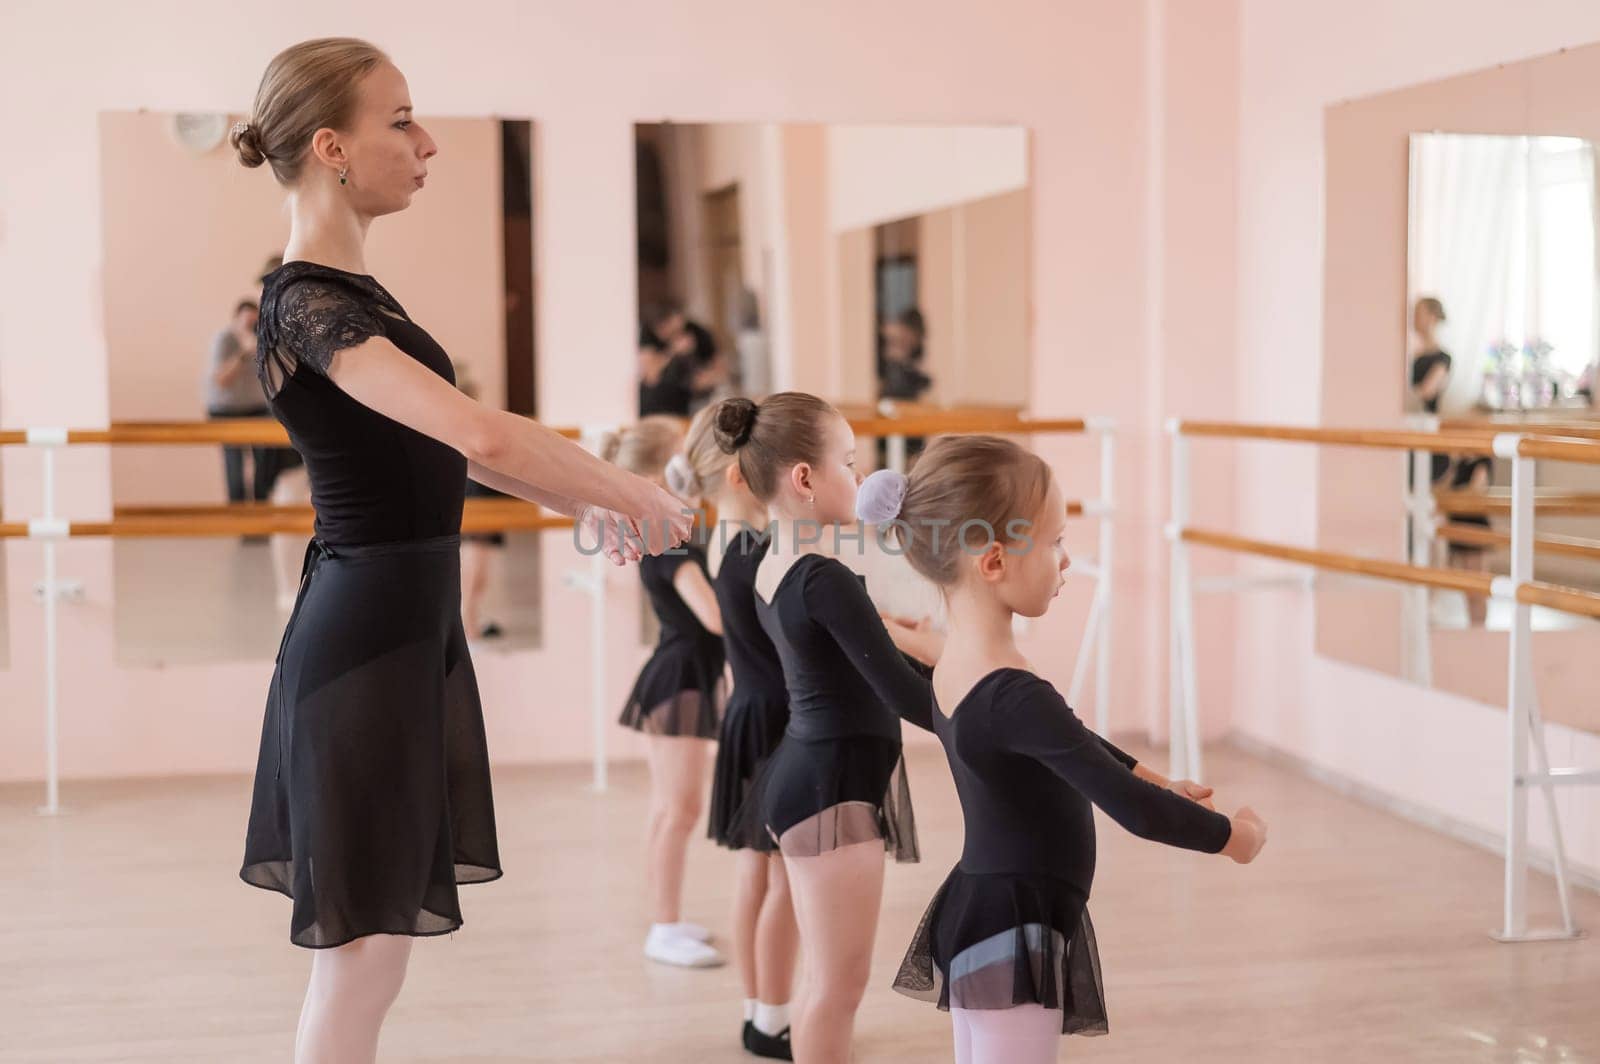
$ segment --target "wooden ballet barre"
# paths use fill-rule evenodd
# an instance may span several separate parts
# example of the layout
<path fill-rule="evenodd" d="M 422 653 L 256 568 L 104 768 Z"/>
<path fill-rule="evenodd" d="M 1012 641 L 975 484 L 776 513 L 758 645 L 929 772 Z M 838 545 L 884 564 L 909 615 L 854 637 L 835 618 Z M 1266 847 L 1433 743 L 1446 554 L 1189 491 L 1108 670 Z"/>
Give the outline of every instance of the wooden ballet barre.
<path fill-rule="evenodd" d="M 271 418 L 241 418 L 190 422 L 115 422 L 106 428 L 66 430 L 66 443 L 73 445 L 174 445 L 291 446 L 283 425 Z M 1037 433 L 1083 433 L 1089 428 L 1085 419 L 1038 419 L 1021 417 L 1000 410 L 994 411 L 955 411 L 895 417 L 863 417 L 848 420 L 857 435 L 869 437 L 898 436 L 930 436 L 945 433 L 991 433 L 1023 435 Z M 0 430 L 0 445 L 28 443 L 26 430 Z M 581 439 L 582 429 L 571 426 L 551 426 L 552 430 L 569 439 Z"/>
<path fill-rule="evenodd" d="M 1516 601 L 1533 605 L 1538 605 L 1568 613 L 1600 619 L 1600 593 L 1535 581 L 1518 585 L 1516 589 Z"/>
<path fill-rule="evenodd" d="M 141 506 L 117 508 L 110 521 L 73 521 L 66 526 L 70 537 L 149 538 L 287 534 L 313 534 L 315 514 L 310 505 L 227 504 L 198 506 Z M 536 531 L 572 528 L 572 518 L 546 512 L 537 506 L 518 499 L 466 499 L 460 531 L 465 534 L 517 531 Z M 0 525 L 0 537 L 25 538 L 31 535 L 28 524 L 12 523 Z"/>
<path fill-rule="evenodd" d="M 65 443 L 71 445 L 219 445 L 290 446 L 288 435 L 280 423 L 270 418 L 241 418 L 196 422 L 116 422 L 104 429 L 68 429 Z M 25 430 L 0 431 L 0 444 L 24 444 L 29 441 Z M 569 439 L 581 438 L 581 429 L 568 426 L 552 426 L 552 430 Z"/>
<path fill-rule="evenodd" d="M 1038 419 L 1019 417 L 1000 412 L 992 413 L 970 413 L 921 414 L 903 417 L 876 417 L 847 419 L 855 435 L 869 437 L 900 436 L 930 436 L 942 434 L 993 433 L 998 434 L 1065 433 L 1083 433 L 1089 428 L 1085 419 Z"/>
<path fill-rule="evenodd" d="M 1345 572 L 1403 583 L 1455 590 L 1488 597 L 1494 578 L 1491 574 L 1435 567 L 1423 567 L 1342 553 L 1289 546 L 1200 529 L 1186 528 L 1181 531 L 1184 542 L 1235 552 L 1251 554 L 1308 565 L 1323 570 Z"/>
<path fill-rule="evenodd" d="M 1535 535 L 1534 547 L 1536 554 L 1558 555 L 1600 561 L 1600 540 L 1546 533 Z M 1508 547 L 1511 542 L 1511 535 L 1474 525 L 1450 524 L 1440 525 L 1435 533 L 1436 537 L 1454 543 L 1492 547 Z"/>
<path fill-rule="evenodd" d="M 1591 439 L 1600 440 L 1600 423 L 1590 422 L 1582 423 L 1566 421 L 1498 422 L 1464 418 L 1444 418 L 1437 423 L 1439 431 L 1450 435 L 1469 434 L 1486 434 L 1491 436 L 1509 434 L 1519 434 L 1528 436 Z"/>
<path fill-rule="evenodd" d="M 1525 436 L 1518 442 L 1517 451 L 1520 458 L 1541 458 L 1589 464 L 1600 464 L 1600 441 L 1554 436 Z"/>
<path fill-rule="evenodd" d="M 1416 450 L 1493 456 L 1492 435 L 1449 434 L 1404 430 L 1333 429 L 1216 422 L 1180 421 L 1175 425 L 1179 435 L 1233 439 L 1254 439 L 1404 450 Z"/>
<path fill-rule="evenodd" d="M 1491 490 L 1487 492 L 1469 491 L 1436 491 L 1433 496 L 1436 509 L 1447 514 L 1469 514 L 1480 515 L 1509 513 L 1512 505 L 1511 492 Z M 1536 491 L 1533 504 L 1537 514 L 1544 516 L 1590 516 L 1600 514 L 1600 494 L 1554 490 Z"/>

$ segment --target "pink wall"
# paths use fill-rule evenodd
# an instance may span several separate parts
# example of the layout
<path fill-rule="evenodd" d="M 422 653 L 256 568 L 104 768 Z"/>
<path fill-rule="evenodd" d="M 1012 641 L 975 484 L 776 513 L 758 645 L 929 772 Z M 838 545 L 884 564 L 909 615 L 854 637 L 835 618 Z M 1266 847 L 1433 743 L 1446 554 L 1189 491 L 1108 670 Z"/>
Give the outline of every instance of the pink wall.
<path fill-rule="evenodd" d="M 1236 381 L 1238 413 L 1244 419 L 1310 424 L 1318 421 L 1324 360 L 1337 354 L 1322 351 L 1324 108 L 1346 99 L 1507 62 L 1600 38 L 1600 8 L 1583 0 L 1556 0 L 1512 6 L 1485 0 L 1355 0 L 1337 5 L 1242 0 L 1237 321 L 1240 359 Z M 1313 645 L 1313 611 L 1309 595 L 1273 592 L 1239 600 L 1234 658 L 1240 680 L 1232 712 L 1236 727 L 1258 740 L 1405 802 L 1486 833 L 1503 830 L 1504 712 L 1318 656 Z M 1236 448 L 1237 523 L 1246 534 L 1308 545 L 1317 540 L 1317 451 L 1293 445 L 1260 444 Z M 1593 795 L 1564 794 L 1569 847 L 1579 861 L 1600 869 L 1600 817 L 1593 816 Z M 1558 763 L 1600 764 L 1600 744 L 1592 736 L 1551 727 L 1552 757 Z"/>
<path fill-rule="evenodd" d="M 267 256 L 281 252 L 289 229 L 281 191 L 266 170 L 244 170 L 225 143 L 198 157 L 177 145 L 167 131 L 168 113 L 121 111 L 100 115 L 105 336 L 111 417 L 116 420 L 197 420 L 203 417 L 199 378 L 208 361 L 212 336 L 226 323 L 237 300 L 259 296 L 258 274 Z M 374 230 L 367 266 L 458 361 L 470 366 L 485 402 L 503 406 L 505 389 L 503 266 L 499 122 L 488 119 L 440 119 L 428 123 L 441 151 L 433 165 L 441 180 L 407 212 Z M 225 501 L 221 466 L 211 448 L 118 448 L 111 461 L 117 502 L 200 503 Z"/>
<path fill-rule="evenodd" d="M 12 145 L 0 184 L 0 425 L 103 424 L 109 412 L 101 285 L 97 117 L 102 110 L 240 109 L 271 54 L 299 37 L 344 32 L 373 35 L 400 60 L 423 115 L 506 115 L 536 119 L 539 385 L 543 415 L 564 422 L 615 422 L 629 415 L 633 350 L 633 122 L 646 120 L 1009 123 L 1032 129 L 1034 412 L 1043 415 L 1111 414 L 1120 420 L 1123 491 L 1115 723 L 1124 728 L 1156 715 L 1164 690 L 1162 417 L 1189 393 L 1212 414 L 1232 413 L 1232 368 L 1208 362 L 1227 347 L 1233 243 L 1215 220 L 1231 216 L 1234 141 L 1232 101 L 1231 0 L 1174 5 L 1164 44 L 1174 72 L 1165 89 L 1168 225 L 1147 244 L 1146 161 L 1158 156 L 1144 136 L 1147 8 L 1117 0 L 1019 0 L 983 7 L 947 0 L 895 0 L 866 6 L 838 0 L 775 7 L 720 0 L 601 4 L 466 0 L 450 7 L 284 0 L 264 22 L 254 10 L 175 0 L 134 9 L 81 2 L 8 4 L 0 25 L 0 119 Z M 161 671 L 115 668 L 110 641 L 108 547 L 83 541 L 63 549 L 63 572 L 84 581 L 88 600 L 63 611 L 72 664 L 63 674 L 63 767 L 73 775 L 247 769 L 253 759 L 268 663 Z M 580 756 L 587 744 L 581 649 L 559 635 L 582 632 L 580 606 L 550 580 L 551 645 L 486 661 L 482 671 L 497 758 L 509 762 Z M 38 547 L 14 543 L 8 551 L 13 668 L 1 677 L 0 779 L 37 775 L 41 745 L 37 617 L 23 592 L 40 571 Z M 103 514 L 110 504 L 108 457 L 86 449 L 63 460 L 64 508 L 75 517 Z M 1035 660 L 1065 683 L 1088 588 L 1079 583 L 1035 634 Z M 40 489 L 36 457 L 13 449 L 4 455 L 7 514 L 32 512 Z M 1075 441 L 1045 445 L 1077 492 L 1093 485 L 1093 452 Z M 1141 325 L 1166 307 L 1169 331 L 1188 321 L 1195 331 L 1166 345 L 1145 344 Z M 876 43 L 894 38 L 917 52 L 918 64 L 890 70 Z M 1147 266 L 1171 258 L 1163 304 L 1153 306 Z M 627 681 L 633 662 L 614 663 L 612 701 Z M 1199 32 L 1211 14 L 1223 19 L 1218 33 Z M 1182 392 L 1166 380 L 1183 371 Z"/>
<path fill-rule="evenodd" d="M 866 227 L 1024 188 L 1029 184 L 1027 129 L 1000 126 L 984 127 L 842 125 L 828 129 L 828 179 L 830 224 L 835 231 Z"/>

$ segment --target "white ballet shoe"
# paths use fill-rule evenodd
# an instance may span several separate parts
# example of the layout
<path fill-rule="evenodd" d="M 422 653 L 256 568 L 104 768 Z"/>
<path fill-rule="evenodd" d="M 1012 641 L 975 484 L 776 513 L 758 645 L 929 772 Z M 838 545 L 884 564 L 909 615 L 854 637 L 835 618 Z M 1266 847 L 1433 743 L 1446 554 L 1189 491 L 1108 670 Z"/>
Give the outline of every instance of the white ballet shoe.
<path fill-rule="evenodd" d="M 647 936 L 644 951 L 646 957 L 659 963 L 686 968 L 709 968 L 721 966 L 727 962 L 720 952 L 704 943 L 667 929 L 655 928 Z"/>
<path fill-rule="evenodd" d="M 682 921 L 668 926 L 677 934 L 706 944 L 712 940 L 713 934 L 710 930 L 700 925 L 686 921 Z"/>

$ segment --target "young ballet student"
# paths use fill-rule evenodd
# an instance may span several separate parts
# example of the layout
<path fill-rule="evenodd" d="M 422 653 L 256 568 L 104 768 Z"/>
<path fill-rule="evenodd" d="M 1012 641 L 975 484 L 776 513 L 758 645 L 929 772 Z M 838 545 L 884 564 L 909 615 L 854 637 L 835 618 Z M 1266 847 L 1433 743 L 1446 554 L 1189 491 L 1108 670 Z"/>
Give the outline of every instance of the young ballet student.
<path fill-rule="evenodd" d="M 725 693 L 722 624 L 703 549 L 690 544 L 640 560 L 639 575 L 660 629 L 657 644 L 641 670 L 624 706 L 619 723 L 646 736 L 650 778 L 646 878 L 652 921 L 644 947 L 645 956 L 660 963 L 693 968 L 718 966 L 725 962 L 704 927 L 681 920 L 682 892 L 689 839 L 702 811 L 708 742 L 717 738 Z M 685 424 L 675 416 L 649 415 L 603 442 L 600 455 L 626 470 L 664 487 L 667 465 L 683 444 Z"/>
<path fill-rule="evenodd" d="M 708 554 L 733 684 L 724 715 L 714 764 L 708 828 L 712 840 L 737 852 L 732 929 L 733 951 L 744 993 L 743 1046 L 756 1056 L 791 1060 L 788 1007 L 793 983 L 798 934 L 785 869 L 771 836 L 739 816 L 756 774 L 776 750 L 789 720 L 789 702 L 778 652 L 757 618 L 754 599 L 755 573 L 769 545 L 767 508 L 752 494 L 733 457 L 716 443 L 713 407 L 705 407 L 692 420 L 681 455 L 674 456 L 667 469 L 667 485 L 681 498 L 702 500 L 716 509 L 717 527 L 710 538 Z"/>
<path fill-rule="evenodd" d="M 248 118 L 233 128 L 231 141 L 244 167 L 268 165 L 287 194 L 290 231 L 283 263 L 263 278 L 255 367 L 274 414 L 305 461 L 317 523 L 268 691 L 240 877 L 247 883 L 292 897 L 290 942 L 315 951 L 293 1051 L 298 1064 L 374 1061 L 382 1024 L 403 983 L 414 937 L 448 934 L 463 926 L 457 884 L 486 882 L 501 876 L 483 714 L 460 611 L 460 527 L 467 477 L 566 514 L 616 563 L 638 556 L 636 533 L 644 528 L 648 550 L 658 551 L 688 536 L 690 523 L 680 503 L 660 487 L 614 468 L 537 422 L 481 405 L 456 390 L 448 354 L 366 267 L 365 238 L 374 219 L 406 209 L 420 190 L 437 146 L 414 116 L 406 79 L 383 52 L 363 40 L 323 38 L 291 46 L 267 65 Z"/>
<path fill-rule="evenodd" d="M 1067 513 L 1061 492 L 1044 460 L 1012 442 L 985 435 L 941 437 L 924 452 L 909 478 L 891 471 L 875 472 L 860 488 L 857 513 L 942 591 L 947 609 L 946 643 L 934 671 L 933 729 L 944 747 L 961 802 L 966 836 L 962 856 L 926 911 L 895 980 L 896 989 L 952 1012 L 957 1064 L 1040 1064 L 1056 1060 L 1062 1034 L 1102 1034 L 1108 1029 L 1095 936 L 1086 908 L 1095 869 L 1096 842 L 1091 803 L 1138 837 L 1249 863 L 1267 839 L 1265 824 L 1247 808 L 1230 818 L 1211 810 L 1209 789 L 1188 781 L 1169 782 L 1088 729 L 1049 683 L 1038 676 L 1016 646 L 1013 618 L 1042 616 L 1060 589 L 1069 561 L 1061 542 Z"/>
<path fill-rule="evenodd" d="M 885 849 L 901 860 L 916 860 L 915 828 L 901 755 L 900 716 L 931 729 L 931 684 L 895 647 L 859 576 L 833 555 L 855 527 L 855 437 L 848 423 L 826 401 L 793 391 L 762 400 L 728 399 L 717 405 L 714 426 L 720 448 L 736 456 L 739 473 L 772 518 L 772 540 L 753 578 L 755 613 L 779 654 L 791 712 L 784 737 L 749 792 L 747 812 L 776 841 L 785 864 L 806 963 L 791 1014 L 793 1059 L 804 1062 L 842 1062 L 848 1059 L 855 1015 L 866 986 L 881 901 Z"/>

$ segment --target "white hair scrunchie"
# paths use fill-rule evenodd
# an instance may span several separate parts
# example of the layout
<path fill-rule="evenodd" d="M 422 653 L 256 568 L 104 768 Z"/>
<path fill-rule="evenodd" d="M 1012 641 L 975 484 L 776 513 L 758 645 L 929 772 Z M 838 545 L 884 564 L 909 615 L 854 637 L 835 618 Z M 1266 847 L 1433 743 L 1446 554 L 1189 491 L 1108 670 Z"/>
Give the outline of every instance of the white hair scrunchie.
<path fill-rule="evenodd" d="M 858 488 L 856 500 L 856 514 L 860 520 L 873 525 L 881 525 L 898 518 L 907 491 L 908 479 L 904 474 L 890 469 L 881 469 L 869 475 Z"/>
<path fill-rule="evenodd" d="M 681 497 L 688 497 L 696 494 L 696 474 L 684 454 L 680 452 L 672 455 L 665 468 L 665 477 L 668 488 L 675 494 Z"/>

